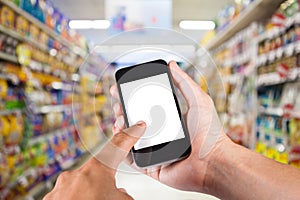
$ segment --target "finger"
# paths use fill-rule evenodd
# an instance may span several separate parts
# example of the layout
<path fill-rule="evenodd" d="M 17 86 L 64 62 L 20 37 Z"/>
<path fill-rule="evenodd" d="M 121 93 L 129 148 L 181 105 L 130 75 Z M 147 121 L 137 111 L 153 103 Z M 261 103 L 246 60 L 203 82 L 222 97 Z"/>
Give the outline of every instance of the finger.
<path fill-rule="evenodd" d="M 140 121 L 135 125 L 123 130 L 123 131 L 116 133 L 112 138 L 102 149 L 95 157 L 101 162 L 112 169 L 112 171 L 114 174 L 116 170 L 119 165 L 127 156 L 129 152 L 134 145 L 144 133 L 146 129 L 146 123 L 142 121 Z"/>
<path fill-rule="evenodd" d="M 175 85 L 179 88 L 188 104 L 189 107 L 193 106 L 197 106 L 199 104 L 199 100 L 203 94 L 200 88 L 185 72 L 181 70 L 175 61 L 170 61 L 169 65 L 170 69 L 174 82 Z"/>
<path fill-rule="evenodd" d="M 122 109 L 121 108 L 121 104 L 118 102 L 114 104 L 113 107 L 114 114 L 116 118 L 121 115 L 123 115 Z"/>
<path fill-rule="evenodd" d="M 115 122 L 115 126 L 120 130 L 123 130 L 125 127 L 124 117 L 125 116 L 121 115 L 117 117 Z"/>
<path fill-rule="evenodd" d="M 114 125 L 112 128 L 112 131 L 113 135 L 114 135 L 122 130 L 119 129 L 119 128 Z"/>
<path fill-rule="evenodd" d="M 114 135 L 119 132 L 123 130 L 124 128 L 125 130 L 125 126 L 124 117 L 125 116 L 121 115 L 117 117 L 113 127 L 112 128 L 113 135 Z"/>
<path fill-rule="evenodd" d="M 110 92 L 111 94 L 114 98 L 119 99 L 119 95 L 118 91 L 117 86 L 115 83 L 112 87 L 111 85 Z"/>

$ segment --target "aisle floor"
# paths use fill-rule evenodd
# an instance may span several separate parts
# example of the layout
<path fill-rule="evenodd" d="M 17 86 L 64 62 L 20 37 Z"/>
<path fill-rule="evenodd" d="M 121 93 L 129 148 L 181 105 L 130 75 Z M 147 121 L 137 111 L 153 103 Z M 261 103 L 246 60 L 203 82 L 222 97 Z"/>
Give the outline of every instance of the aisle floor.
<path fill-rule="evenodd" d="M 124 164 L 121 164 L 118 171 L 117 176 L 117 186 L 121 188 L 125 188 L 128 193 L 136 200 L 151 200 L 155 199 L 160 200 L 162 199 L 165 200 L 218 200 L 217 198 L 208 195 L 190 192 L 185 192 L 174 189 L 164 185 L 145 175 L 138 173 L 134 171 Z"/>

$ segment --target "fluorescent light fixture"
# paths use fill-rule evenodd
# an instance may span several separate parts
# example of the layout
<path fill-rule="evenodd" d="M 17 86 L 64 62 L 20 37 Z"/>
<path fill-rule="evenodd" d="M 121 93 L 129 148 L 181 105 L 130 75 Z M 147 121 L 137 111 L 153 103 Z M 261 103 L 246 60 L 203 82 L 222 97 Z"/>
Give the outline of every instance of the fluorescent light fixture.
<path fill-rule="evenodd" d="M 93 20 L 92 23 L 94 29 L 108 29 L 110 26 L 110 21 L 108 20 Z"/>
<path fill-rule="evenodd" d="M 110 21 L 108 20 L 70 20 L 69 25 L 70 28 L 73 29 L 108 29 L 110 26 Z"/>
<path fill-rule="evenodd" d="M 189 30 L 213 30 L 215 27 L 215 23 L 212 21 L 202 21 L 188 20 L 184 20 L 179 23 L 179 27 L 182 29 Z"/>

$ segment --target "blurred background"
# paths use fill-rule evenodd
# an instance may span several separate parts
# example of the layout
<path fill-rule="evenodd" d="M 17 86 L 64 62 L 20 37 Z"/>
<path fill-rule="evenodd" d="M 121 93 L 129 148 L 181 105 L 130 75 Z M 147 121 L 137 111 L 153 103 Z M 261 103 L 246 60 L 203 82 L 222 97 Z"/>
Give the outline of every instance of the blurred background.
<path fill-rule="evenodd" d="M 111 130 L 114 120 L 109 87 L 115 83 L 114 72 L 118 68 L 156 59 L 175 60 L 183 70 L 189 74 L 201 88 L 211 96 L 224 126 L 225 131 L 233 141 L 279 162 L 300 168 L 300 85 L 299 81 L 300 23 L 300 2 L 296 0 L 227 0 L 223 1 L 185 0 L 82 0 L 0 0 L 0 199 L 40 199 L 53 188 L 57 177 L 62 171 L 75 169 L 96 153 L 112 134 Z M 137 173 L 122 164 L 117 175 L 117 185 L 124 188 L 136 199 L 217 199 L 208 195 L 179 191 L 163 185 L 143 175 Z M 182 96 L 179 95 L 182 109 L 186 109 Z"/>

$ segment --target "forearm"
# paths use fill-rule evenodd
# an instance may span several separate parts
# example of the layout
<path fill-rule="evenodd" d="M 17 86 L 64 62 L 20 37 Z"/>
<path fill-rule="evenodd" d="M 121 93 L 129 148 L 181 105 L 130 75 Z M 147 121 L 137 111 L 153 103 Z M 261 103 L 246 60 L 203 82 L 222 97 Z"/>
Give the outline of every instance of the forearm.
<path fill-rule="evenodd" d="M 281 164 L 260 155 L 245 148 L 228 141 L 225 141 L 214 153 L 209 160 L 205 181 L 206 192 L 220 198 L 233 200 L 234 199 L 260 199 L 258 200 L 267 199 L 300 199 L 300 170 L 286 165 Z"/>

